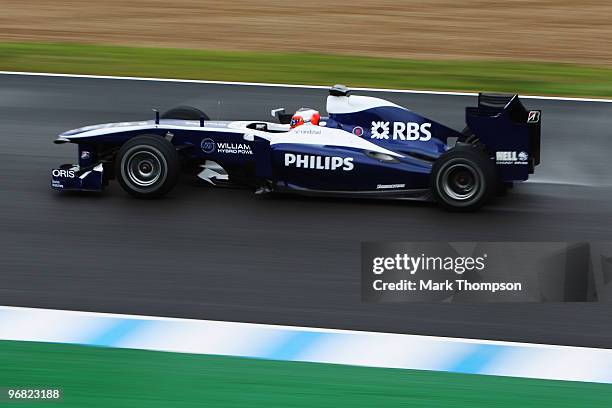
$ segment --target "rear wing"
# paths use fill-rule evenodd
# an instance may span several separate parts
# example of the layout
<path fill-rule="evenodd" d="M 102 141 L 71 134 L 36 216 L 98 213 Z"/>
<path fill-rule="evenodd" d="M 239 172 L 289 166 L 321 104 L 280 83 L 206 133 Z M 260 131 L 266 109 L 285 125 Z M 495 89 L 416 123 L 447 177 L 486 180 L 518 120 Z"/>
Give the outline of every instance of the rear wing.
<path fill-rule="evenodd" d="M 534 173 L 534 168 L 540 163 L 541 110 L 527 110 L 517 94 L 502 94 L 480 93 L 478 97 L 478 107 L 466 107 L 466 121 L 468 126 L 477 137 L 496 158 L 503 179 L 507 181 L 528 179 L 528 174 Z"/>

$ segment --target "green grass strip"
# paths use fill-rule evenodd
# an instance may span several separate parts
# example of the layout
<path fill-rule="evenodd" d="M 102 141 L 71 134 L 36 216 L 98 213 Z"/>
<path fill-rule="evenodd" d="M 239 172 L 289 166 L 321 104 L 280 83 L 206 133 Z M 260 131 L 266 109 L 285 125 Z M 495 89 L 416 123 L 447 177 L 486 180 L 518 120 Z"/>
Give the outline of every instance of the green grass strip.
<path fill-rule="evenodd" d="M 180 408 L 185 407 L 281 407 L 286 408 L 339 407 L 426 407 L 430 408 L 489 407 L 537 407 L 541 408 L 588 407 L 612 407 L 612 385 L 485 376 L 406 370 L 370 368 L 310 363 L 283 362 L 231 357 L 183 354 L 56 344 L 0 341 L 0 387 L 62 387 L 64 394 L 63 400 L 56 402 L 0 402 L 0 407 L 54 406 L 87 408 L 104 407 Z"/>
<path fill-rule="evenodd" d="M 123 76 L 130 76 L 277 83 L 329 85 L 340 82 L 349 86 L 439 90 L 516 92 L 524 94 L 594 97 L 612 97 L 612 68 L 558 63 L 537 63 L 506 61 L 435 61 L 297 53 L 218 51 L 186 49 L 150 48 L 74 44 L 20 43 L 0 43 L 0 70 Z"/>

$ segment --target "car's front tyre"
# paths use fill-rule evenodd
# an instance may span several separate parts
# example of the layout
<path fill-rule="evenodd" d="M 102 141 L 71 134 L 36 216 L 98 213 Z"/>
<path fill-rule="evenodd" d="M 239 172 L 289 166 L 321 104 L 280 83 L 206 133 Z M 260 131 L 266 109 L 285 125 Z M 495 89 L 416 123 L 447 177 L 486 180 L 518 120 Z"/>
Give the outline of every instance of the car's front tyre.
<path fill-rule="evenodd" d="M 441 155 L 434 164 L 431 175 L 431 187 L 435 200 L 447 209 L 459 211 L 470 211 L 478 209 L 487 202 L 496 190 L 498 184 L 496 167 L 484 150 L 477 146 L 469 145 L 458 145 Z"/>
<path fill-rule="evenodd" d="M 115 162 L 115 174 L 119 183 L 123 189 L 131 195 L 138 198 L 156 198 L 167 194 L 176 184 L 180 171 L 180 163 L 178 154 L 175 148 L 167 139 L 154 135 L 142 135 L 129 140 L 123 144 L 118 153 Z"/>
<path fill-rule="evenodd" d="M 189 120 L 197 121 L 201 119 L 206 120 L 210 120 L 209 116 L 201 110 L 197 108 L 190 106 L 179 106 L 165 112 L 161 115 L 161 119 Z"/>

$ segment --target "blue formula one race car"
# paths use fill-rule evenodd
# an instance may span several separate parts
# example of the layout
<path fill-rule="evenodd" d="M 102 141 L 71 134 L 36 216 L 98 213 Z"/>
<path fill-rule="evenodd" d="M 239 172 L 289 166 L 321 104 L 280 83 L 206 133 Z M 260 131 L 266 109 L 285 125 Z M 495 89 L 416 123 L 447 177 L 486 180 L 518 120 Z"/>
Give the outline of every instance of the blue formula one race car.
<path fill-rule="evenodd" d="M 204 181 L 215 186 L 239 185 L 251 188 L 258 193 L 290 192 L 298 194 L 428 200 L 436 201 L 448 209 L 471 210 L 481 207 L 494 195 L 514 182 L 526 180 L 540 161 L 540 111 L 526 111 L 517 95 L 479 94 L 478 106 L 466 108 L 467 128 L 459 132 L 384 99 L 354 95 L 343 85 L 330 88 L 327 104 L 328 117 L 322 117 L 315 111 L 302 109 L 293 116 L 282 109 L 272 110 L 278 122 L 248 121 L 211 121 L 205 113 L 193 107 L 178 107 L 147 121 L 116 123 L 89 126 L 61 133 L 54 143 L 77 143 L 79 164 L 68 164 L 52 170 L 52 188 L 59 190 L 77 190 L 100 191 L 114 178 L 124 190 L 135 197 L 150 198 L 163 196 L 173 188 L 181 172 L 191 171 Z"/>

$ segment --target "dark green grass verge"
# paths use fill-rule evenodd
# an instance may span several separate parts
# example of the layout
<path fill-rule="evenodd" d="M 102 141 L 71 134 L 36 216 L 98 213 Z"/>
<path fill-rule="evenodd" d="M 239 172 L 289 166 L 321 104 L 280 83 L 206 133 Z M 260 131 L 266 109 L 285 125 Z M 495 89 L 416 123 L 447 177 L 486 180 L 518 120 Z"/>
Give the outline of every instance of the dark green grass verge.
<path fill-rule="evenodd" d="M 0 402 L 0 407 L 56 406 L 82 408 L 109 407 L 167 408 L 198 407 L 285 407 L 341 407 L 426 407 L 430 408 L 489 407 L 536 407 L 543 408 L 588 407 L 612 407 L 612 385 L 499 377 L 405 370 L 370 368 L 323 364 L 287 362 L 216 356 L 182 354 L 55 344 L 0 341 L 0 387 L 32 388 L 39 387 L 61 387 L 65 395 L 60 402 Z"/>
<path fill-rule="evenodd" d="M 0 70 L 123 76 L 130 76 L 277 83 L 326 85 L 341 83 L 351 86 L 409 89 L 518 92 L 524 94 L 599 97 L 612 97 L 612 68 L 568 64 L 501 61 L 433 61 L 332 55 L 198 50 L 188 49 L 148 48 L 74 44 L 0 43 Z"/>

